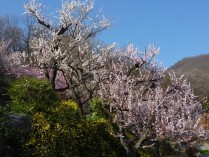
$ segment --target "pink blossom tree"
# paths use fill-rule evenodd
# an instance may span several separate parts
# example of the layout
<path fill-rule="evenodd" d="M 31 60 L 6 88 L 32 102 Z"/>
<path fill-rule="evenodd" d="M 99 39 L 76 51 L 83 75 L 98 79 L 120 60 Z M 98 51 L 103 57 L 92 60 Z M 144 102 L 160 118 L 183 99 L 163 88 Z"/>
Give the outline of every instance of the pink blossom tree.
<path fill-rule="evenodd" d="M 137 150 L 142 148 L 156 146 L 157 141 L 166 140 L 175 143 L 186 142 L 190 143 L 201 137 L 208 137 L 207 134 L 199 124 L 202 111 L 202 106 L 196 99 L 188 83 L 182 78 L 177 77 L 174 72 L 166 72 L 170 80 L 168 85 L 163 87 L 162 85 L 165 74 L 165 69 L 160 68 L 152 58 L 158 53 L 159 49 L 157 49 L 153 46 L 149 46 L 148 50 L 141 52 L 132 45 L 128 45 L 125 49 L 121 50 L 113 55 L 113 58 L 117 58 L 117 60 L 112 62 L 108 67 L 103 69 L 98 76 L 100 78 L 102 73 L 106 77 L 106 81 L 101 82 L 99 94 L 104 100 L 107 106 L 109 106 L 110 113 L 114 118 L 114 120 L 118 127 L 118 133 L 121 143 L 127 152 L 127 156 L 131 157 L 135 155 Z"/>

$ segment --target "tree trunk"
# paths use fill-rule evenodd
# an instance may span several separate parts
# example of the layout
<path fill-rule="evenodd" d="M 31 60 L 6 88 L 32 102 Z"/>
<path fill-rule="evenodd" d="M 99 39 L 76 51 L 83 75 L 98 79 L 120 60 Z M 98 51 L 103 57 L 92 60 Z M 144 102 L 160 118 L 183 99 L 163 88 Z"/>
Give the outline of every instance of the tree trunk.
<path fill-rule="evenodd" d="M 50 80 L 50 78 L 48 70 L 46 64 L 45 64 L 43 68 L 44 70 L 44 74 L 46 79 Z"/>
<path fill-rule="evenodd" d="M 155 149 L 156 157 L 161 157 L 161 155 L 160 144 L 157 140 L 155 144 Z"/>
<path fill-rule="evenodd" d="M 137 149 L 133 147 L 130 143 L 125 140 L 125 133 L 123 128 L 119 125 L 118 124 L 119 128 L 119 132 L 121 136 L 120 137 L 120 141 L 123 147 L 125 148 L 126 152 L 126 156 L 129 157 L 135 157 L 136 155 Z M 140 155 L 137 156 L 140 157 Z"/>
<path fill-rule="evenodd" d="M 136 150 L 135 149 L 133 150 L 127 150 L 127 157 L 136 157 Z M 139 153 L 137 157 L 140 157 L 140 155 Z"/>
<path fill-rule="evenodd" d="M 51 82 L 52 86 L 52 87 L 55 91 L 56 88 L 55 87 L 55 82 L 57 74 L 57 68 L 53 68 L 52 70 L 52 74 L 50 82 Z"/>
<path fill-rule="evenodd" d="M 83 105 L 81 104 L 79 104 L 79 109 L 82 116 L 84 116 L 84 112 Z"/>
<path fill-rule="evenodd" d="M 56 60 L 53 64 L 53 68 L 52 69 L 50 81 L 54 90 L 56 89 L 55 86 L 55 82 L 57 75 L 58 69 Z"/>

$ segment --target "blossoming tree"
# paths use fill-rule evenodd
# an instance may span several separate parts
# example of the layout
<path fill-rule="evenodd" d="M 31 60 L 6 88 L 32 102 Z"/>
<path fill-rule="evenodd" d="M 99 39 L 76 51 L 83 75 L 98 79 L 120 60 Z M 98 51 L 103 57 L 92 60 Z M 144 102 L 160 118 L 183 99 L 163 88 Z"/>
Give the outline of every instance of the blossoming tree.
<path fill-rule="evenodd" d="M 101 82 L 101 89 L 99 93 L 109 107 L 110 113 L 114 116 L 115 122 L 119 129 L 118 133 L 121 143 L 127 151 L 127 156 L 134 156 L 138 148 L 151 147 L 155 146 L 157 141 L 168 140 L 175 143 L 186 142 L 193 142 L 198 137 L 207 137 L 207 135 L 203 128 L 199 124 L 202 111 L 202 105 L 198 102 L 193 94 L 189 84 L 183 79 L 176 76 L 174 72 L 167 72 L 169 79 L 169 84 L 163 87 L 163 82 L 165 75 L 165 69 L 160 68 L 153 59 L 153 58 L 159 50 L 152 46 L 151 46 L 144 52 L 140 52 L 132 45 L 128 45 L 126 49 L 121 50 L 113 55 L 118 60 L 111 63 L 109 67 L 100 72 L 107 77 L 106 81 Z"/>
<path fill-rule="evenodd" d="M 90 40 L 103 30 L 108 29 L 111 25 L 110 21 L 104 17 L 101 18 L 98 14 L 93 17 L 91 13 L 94 6 L 94 1 L 90 0 L 80 1 L 81 0 L 63 1 L 61 10 L 58 10 L 58 17 L 53 22 L 52 17 L 48 19 L 44 12 L 44 7 L 41 3 L 36 3 L 35 0 L 31 0 L 28 4 L 25 4 L 26 13 L 28 13 L 36 18 L 39 24 L 44 28 L 42 35 L 32 38 L 31 45 L 34 51 L 32 55 L 32 61 L 43 70 L 45 75 L 51 82 L 55 89 L 55 82 L 58 72 L 61 72 L 64 78 L 65 78 L 65 69 L 69 70 L 69 69 L 77 71 L 77 66 L 85 66 L 83 65 L 78 65 L 78 62 L 82 64 L 87 62 L 85 58 L 89 59 L 87 52 L 90 48 L 91 45 L 89 44 Z M 70 87 L 69 86 L 67 80 L 65 79 L 67 85 L 67 87 L 59 90 L 64 90 Z"/>

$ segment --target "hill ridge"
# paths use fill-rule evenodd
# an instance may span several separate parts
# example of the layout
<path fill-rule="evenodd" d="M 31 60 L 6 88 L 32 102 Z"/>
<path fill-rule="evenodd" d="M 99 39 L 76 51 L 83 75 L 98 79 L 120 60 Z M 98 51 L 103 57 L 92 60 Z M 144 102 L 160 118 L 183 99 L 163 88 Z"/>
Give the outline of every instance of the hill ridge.
<path fill-rule="evenodd" d="M 209 54 L 200 54 L 202 55 L 188 57 L 184 58 L 176 63 L 168 69 L 175 71 L 178 76 L 179 74 L 179 76 L 183 74 L 185 79 L 187 79 L 191 84 L 191 86 L 194 91 L 195 95 L 199 96 L 201 98 L 208 96 L 209 96 Z"/>

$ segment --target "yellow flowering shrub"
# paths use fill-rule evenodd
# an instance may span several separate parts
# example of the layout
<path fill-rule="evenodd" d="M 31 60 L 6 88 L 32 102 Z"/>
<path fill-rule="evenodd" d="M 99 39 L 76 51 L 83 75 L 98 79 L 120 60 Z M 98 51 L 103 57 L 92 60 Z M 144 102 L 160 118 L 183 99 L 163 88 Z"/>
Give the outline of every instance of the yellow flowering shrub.
<path fill-rule="evenodd" d="M 35 113 L 32 118 L 33 124 L 32 129 L 33 127 L 33 132 L 29 135 L 29 139 L 28 140 L 25 144 L 25 154 L 28 156 L 36 156 L 38 152 L 38 156 L 49 156 L 53 155 L 53 147 L 55 143 L 56 138 L 54 132 L 55 130 L 50 126 L 52 125 L 45 115 L 43 113 L 39 112 L 37 113 Z M 30 148 L 34 147 L 33 148 L 33 149 Z"/>
<path fill-rule="evenodd" d="M 65 105 L 72 108 L 72 109 L 77 110 L 79 109 L 79 107 L 77 103 L 75 101 L 71 100 L 62 100 L 61 103 L 61 105 Z"/>
<path fill-rule="evenodd" d="M 120 145 L 118 139 L 109 134 L 109 129 L 108 122 L 104 118 L 100 118 L 94 121 L 92 119 L 91 121 L 87 120 L 81 116 L 76 103 L 70 100 L 71 101 L 63 101 L 56 107 L 51 109 L 51 113 L 47 114 L 40 112 L 35 113 L 32 118 L 33 124 L 33 130 L 29 137 L 29 138 L 25 145 L 25 152 L 26 156 L 34 157 L 38 156 L 51 157 L 55 156 L 64 157 L 70 157 L 68 156 L 77 157 L 92 157 L 102 156 L 117 157 L 122 152 L 123 154 L 123 149 Z"/>

